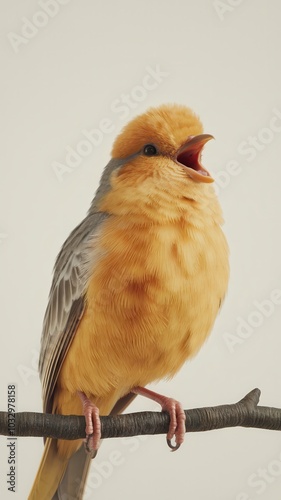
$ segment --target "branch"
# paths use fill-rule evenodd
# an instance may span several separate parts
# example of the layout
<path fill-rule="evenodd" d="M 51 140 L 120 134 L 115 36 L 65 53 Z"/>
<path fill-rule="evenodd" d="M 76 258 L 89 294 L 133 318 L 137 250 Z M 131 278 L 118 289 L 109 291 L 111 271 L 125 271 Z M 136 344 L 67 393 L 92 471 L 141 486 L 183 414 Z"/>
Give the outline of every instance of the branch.
<path fill-rule="evenodd" d="M 281 409 L 268 407 L 258 406 L 260 395 L 260 389 L 254 389 L 241 400 L 234 404 L 185 410 L 186 418 L 186 432 L 195 432 L 239 426 L 275 430 L 281 430 Z M 0 434 L 7 436 L 19 436 L 50 437 L 70 440 L 85 438 L 85 420 L 83 416 L 69 416 L 26 412 L 11 414 L 0 412 Z M 169 422 L 169 415 L 165 412 L 142 412 L 121 415 L 101 417 L 102 438 L 123 437 L 142 435 L 164 434 L 168 432 Z"/>

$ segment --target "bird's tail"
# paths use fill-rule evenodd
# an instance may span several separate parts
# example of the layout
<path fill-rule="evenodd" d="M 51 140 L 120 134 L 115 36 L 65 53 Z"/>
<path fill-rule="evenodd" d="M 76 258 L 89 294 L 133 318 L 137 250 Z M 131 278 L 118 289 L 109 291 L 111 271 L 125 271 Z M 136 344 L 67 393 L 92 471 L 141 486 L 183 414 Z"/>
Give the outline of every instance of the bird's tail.
<path fill-rule="evenodd" d="M 57 447 L 57 443 L 55 439 L 48 438 L 46 441 L 43 456 L 31 491 L 27 500 L 78 500 L 82 499 L 85 484 L 90 462 L 90 456 L 85 452 L 83 444 L 70 458 L 61 458 L 58 453 Z"/>
<path fill-rule="evenodd" d="M 62 479 L 52 500 L 80 500 L 83 498 L 83 494 L 92 456 L 85 451 L 85 447 L 82 445 L 71 457 L 68 462 L 66 470 Z"/>
<path fill-rule="evenodd" d="M 47 438 L 42 459 L 31 491 L 28 500 L 82 500 L 89 468 L 93 455 L 86 452 L 83 444 L 83 440 L 76 440 L 68 442 L 64 459 L 58 452 L 57 439 Z M 137 395 L 130 393 L 117 401 L 113 407 L 103 407 L 101 403 L 100 406 L 104 414 L 108 414 L 115 415 L 123 412 Z"/>

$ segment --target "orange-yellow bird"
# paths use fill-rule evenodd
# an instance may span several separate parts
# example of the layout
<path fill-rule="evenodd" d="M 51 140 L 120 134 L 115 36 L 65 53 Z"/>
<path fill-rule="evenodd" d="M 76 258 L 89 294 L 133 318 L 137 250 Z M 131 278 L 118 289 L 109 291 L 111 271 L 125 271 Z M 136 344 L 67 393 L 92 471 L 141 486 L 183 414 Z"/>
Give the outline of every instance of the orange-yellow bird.
<path fill-rule="evenodd" d="M 150 110 L 129 123 L 115 141 L 112 152 L 112 158 L 104 170 L 99 187 L 86 217 L 67 239 L 57 258 L 48 306 L 45 315 L 41 349 L 40 368 L 43 389 L 44 411 L 62 414 L 84 414 L 86 419 L 86 450 L 81 440 L 73 441 L 47 439 L 42 460 L 29 499 L 38 500 L 81 498 L 91 457 L 99 445 L 100 433 L 99 415 L 121 412 L 137 394 L 145 395 L 159 402 L 170 414 L 170 428 L 167 437 L 169 446 L 176 448 L 183 442 L 185 429 L 184 414 L 180 403 L 145 389 L 150 382 L 175 374 L 187 359 L 199 349 L 210 331 L 226 292 L 229 272 L 227 242 L 221 229 L 222 219 L 221 209 L 211 183 L 213 179 L 200 163 L 201 152 L 204 145 L 212 136 L 203 133 L 200 120 L 190 109 L 177 105 L 166 105 Z M 174 436 L 176 445 L 170 444 Z"/>

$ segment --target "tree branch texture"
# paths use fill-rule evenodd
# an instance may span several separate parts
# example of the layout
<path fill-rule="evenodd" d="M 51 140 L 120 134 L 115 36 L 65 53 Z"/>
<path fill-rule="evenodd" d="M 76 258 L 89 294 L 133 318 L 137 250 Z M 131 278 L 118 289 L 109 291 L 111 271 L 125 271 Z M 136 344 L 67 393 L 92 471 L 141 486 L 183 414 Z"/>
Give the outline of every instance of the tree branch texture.
<path fill-rule="evenodd" d="M 270 407 L 257 406 L 261 393 L 259 389 L 254 389 L 238 402 L 233 404 L 185 410 L 186 418 L 186 432 L 197 432 L 230 427 L 248 427 L 275 430 L 281 430 L 281 409 Z M 68 416 L 27 412 L 12 414 L 5 412 L 0 412 L 0 434 L 7 436 L 20 436 L 49 437 L 72 440 L 85 437 L 85 420 L 83 416 Z M 127 437 L 139 435 L 165 434 L 168 430 L 169 422 L 169 415 L 164 412 L 141 412 L 121 415 L 101 417 L 102 431 L 102 439 L 116 437 Z"/>

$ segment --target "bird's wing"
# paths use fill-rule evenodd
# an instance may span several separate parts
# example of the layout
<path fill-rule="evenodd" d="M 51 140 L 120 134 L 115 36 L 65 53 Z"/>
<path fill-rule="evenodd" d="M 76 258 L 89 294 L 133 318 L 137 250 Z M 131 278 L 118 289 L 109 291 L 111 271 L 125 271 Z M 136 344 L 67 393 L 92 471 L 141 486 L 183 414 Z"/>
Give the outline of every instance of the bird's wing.
<path fill-rule="evenodd" d="M 51 412 L 54 388 L 64 359 L 72 341 L 85 309 L 85 293 L 87 282 L 97 260 L 96 244 L 101 227 L 108 215 L 99 211 L 88 215 L 72 232 L 64 244 L 57 258 L 54 270 L 54 275 L 47 307 L 44 319 L 39 364 L 40 375 L 42 383 L 44 411 Z"/>

